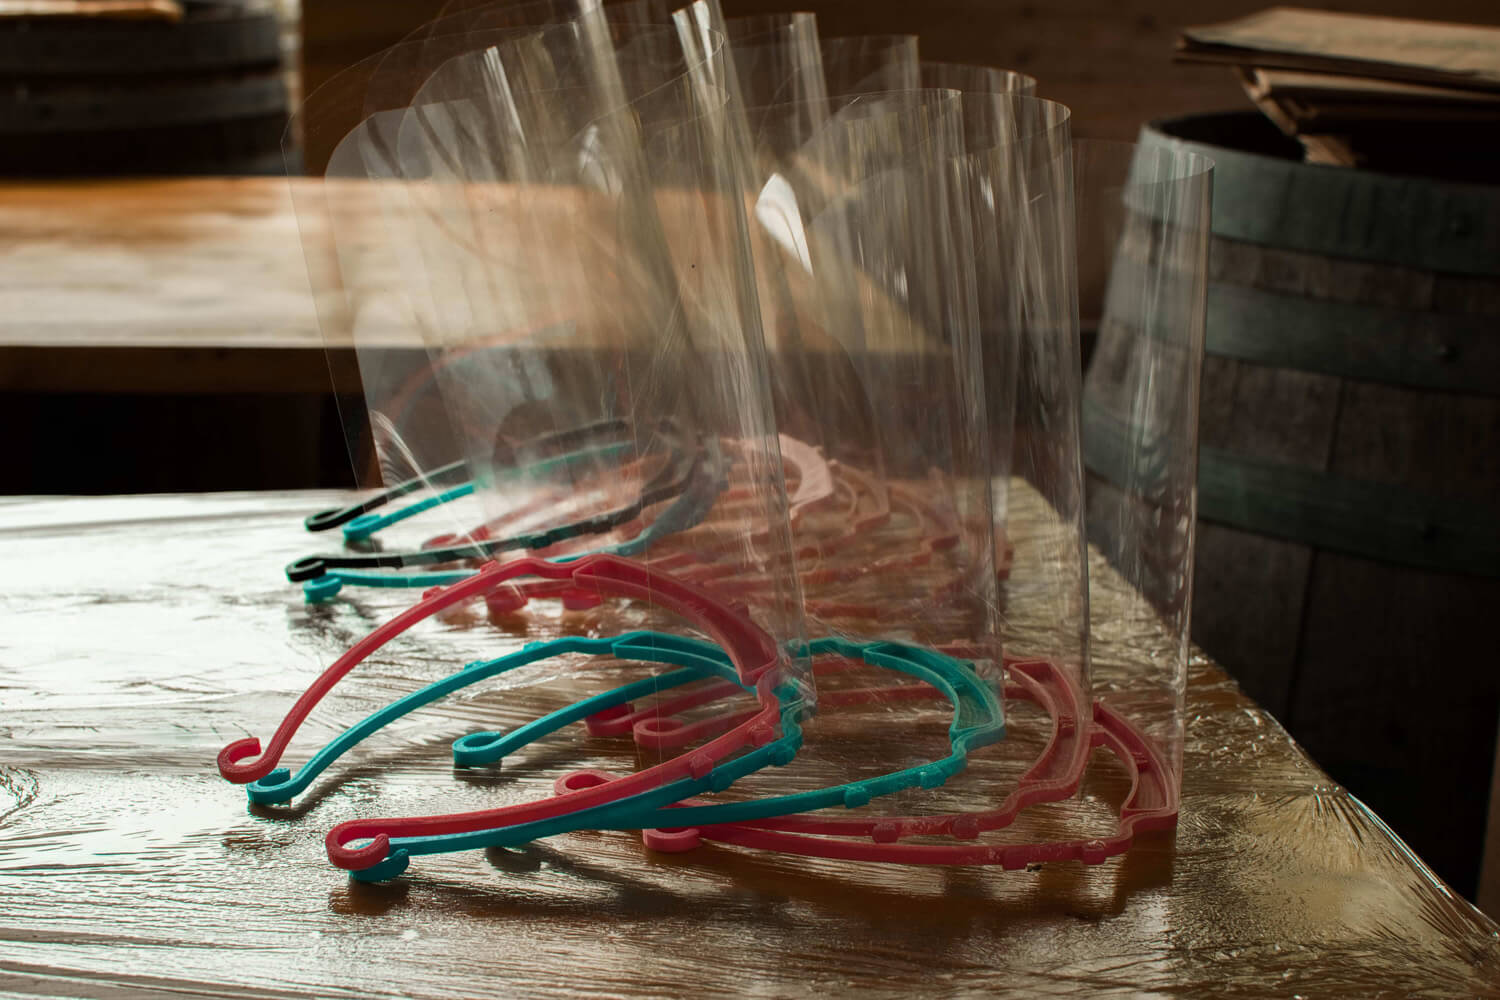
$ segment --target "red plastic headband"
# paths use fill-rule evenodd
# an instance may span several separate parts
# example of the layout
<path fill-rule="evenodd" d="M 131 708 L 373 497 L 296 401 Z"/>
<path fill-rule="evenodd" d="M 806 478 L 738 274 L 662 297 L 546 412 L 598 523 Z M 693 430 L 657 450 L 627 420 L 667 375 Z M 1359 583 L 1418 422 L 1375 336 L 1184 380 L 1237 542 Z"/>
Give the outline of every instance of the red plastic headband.
<path fill-rule="evenodd" d="M 395 819 L 379 818 L 342 823 L 329 832 L 326 842 L 331 862 L 352 871 L 370 867 L 386 858 L 392 838 L 460 834 L 546 819 L 651 790 L 679 779 L 706 777 L 719 762 L 741 750 L 764 745 L 779 737 L 782 706 L 773 689 L 781 682 L 779 652 L 772 638 L 745 617 L 742 609 L 725 605 L 707 592 L 639 563 L 611 555 L 595 555 L 561 565 L 529 557 L 509 564 L 486 566 L 478 575 L 428 594 L 418 606 L 374 632 L 326 671 L 279 729 L 270 754 L 253 764 L 237 764 L 232 752 L 240 748 L 239 756 L 259 752 L 256 740 L 240 741 L 221 752 L 221 773 L 233 780 L 249 781 L 269 771 L 311 706 L 357 662 L 402 629 L 465 598 L 482 594 L 494 602 L 497 588 L 523 573 L 542 577 L 563 601 L 596 602 L 606 595 L 643 599 L 675 611 L 692 621 L 725 649 L 743 682 L 754 685 L 760 710 L 721 736 L 689 752 L 603 786 L 570 791 L 543 800 L 466 813 Z M 356 849 L 349 843 L 367 839 L 372 842 Z M 511 594 L 524 602 L 526 594 Z"/>
<path fill-rule="evenodd" d="M 253 737 L 238 740 L 223 748 L 218 755 L 219 772 L 228 780 L 243 784 L 259 779 L 274 769 L 298 728 L 327 693 L 358 664 L 397 635 L 429 617 L 469 597 L 491 593 L 507 581 L 524 575 L 548 579 L 562 597 L 597 603 L 604 594 L 646 600 L 679 613 L 697 625 L 724 648 L 745 684 L 753 684 L 780 662 L 780 653 L 770 636 L 744 616 L 743 609 L 728 606 L 705 591 L 639 563 L 619 557 L 603 554 L 585 557 L 570 563 L 554 563 L 534 557 L 522 557 L 504 564 L 489 563 L 475 575 L 449 586 L 428 591 L 421 601 L 371 632 L 330 665 L 308 688 L 284 718 L 264 754 L 259 740 Z"/>
<path fill-rule="evenodd" d="M 688 753 L 605 784 L 562 791 L 547 799 L 472 812 L 404 818 L 376 818 L 342 823 L 330 830 L 325 841 L 331 863 L 348 870 L 366 869 L 384 860 L 389 854 L 391 838 L 455 835 L 548 819 L 652 790 L 685 778 L 702 779 L 711 773 L 716 764 L 740 750 L 767 745 L 781 734 L 780 719 L 782 707 L 775 693 L 778 679 L 774 671 L 762 674 L 754 687 L 760 710 L 731 731 Z M 372 842 L 362 847 L 350 847 L 351 842 L 368 839 Z"/>
<path fill-rule="evenodd" d="M 1078 789 L 1091 747 L 1091 727 L 1080 723 L 1091 711 L 1084 693 L 1051 660 L 1007 660 L 1009 682 L 1004 690 L 1007 698 L 1033 701 L 1047 712 L 1051 725 L 1046 746 L 1009 795 L 995 808 L 979 812 L 846 819 L 823 816 L 787 816 L 736 824 L 742 827 L 804 834 L 865 836 L 884 843 L 915 835 L 946 836 L 968 839 L 1009 825 L 1021 810 L 1038 803 L 1066 799 Z M 718 681 L 646 709 L 587 720 L 591 732 L 604 736 L 632 731 L 637 743 L 658 751 L 684 745 L 739 724 L 750 713 L 738 711 L 683 724 L 673 715 L 736 694 L 734 687 Z M 820 692 L 819 703 L 823 708 L 878 703 L 898 699 L 929 700 L 938 694 L 921 684 Z M 852 665 L 836 661 L 816 667 L 819 677 Z M 682 842 L 680 831 L 672 833 L 671 843 Z"/>
<path fill-rule="evenodd" d="M 1115 832 L 1108 837 L 1024 844 L 905 844 L 885 842 L 878 837 L 867 840 L 853 840 L 766 829 L 748 824 L 709 826 L 679 830 L 645 831 L 647 845 L 659 851 L 686 851 L 707 840 L 784 853 L 841 860 L 922 865 L 999 865 L 1011 871 L 1031 864 L 1075 860 L 1095 865 L 1127 851 L 1137 833 L 1174 828 L 1179 808 L 1179 796 L 1167 765 L 1155 743 L 1120 714 L 1096 701 L 1089 733 L 1089 747 L 1103 747 L 1115 754 L 1131 774 L 1131 788 L 1121 806 Z"/>
<path fill-rule="evenodd" d="M 1059 667 L 1047 660 L 1007 661 L 1009 681 L 1005 688 L 1006 698 L 1032 701 L 1047 711 L 1051 726 L 1046 746 L 1006 798 L 995 808 L 978 812 L 842 819 L 823 816 L 787 816 L 738 824 L 746 827 L 808 834 L 865 836 L 879 842 L 891 842 L 909 836 L 951 836 L 966 840 L 1008 826 L 1020 811 L 1032 805 L 1068 798 L 1079 788 L 1091 746 L 1091 727 L 1079 723 L 1091 712 L 1086 698 Z M 916 684 L 899 686 L 825 692 L 820 695 L 819 704 L 825 706 L 877 703 L 895 698 L 928 699 L 932 694 Z M 658 748 L 673 745 L 686 729 L 693 737 L 710 730 L 708 723 L 734 723 L 736 717 L 707 719 L 689 726 L 676 727 L 644 719 L 635 729 L 638 742 Z"/>

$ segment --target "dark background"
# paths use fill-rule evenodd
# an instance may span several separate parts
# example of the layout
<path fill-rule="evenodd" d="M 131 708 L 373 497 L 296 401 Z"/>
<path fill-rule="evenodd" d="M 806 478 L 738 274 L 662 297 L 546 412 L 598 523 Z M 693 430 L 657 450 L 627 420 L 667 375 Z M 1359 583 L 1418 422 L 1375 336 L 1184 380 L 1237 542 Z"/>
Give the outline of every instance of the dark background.
<path fill-rule="evenodd" d="M 821 36 L 900 33 L 919 34 L 923 58 L 994 65 L 1027 73 L 1039 79 L 1039 95 L 1070 106 L 1076 135 L 1133 140 L 1142 121 L 1163 116 L 1249 106 L 1230 69 L 1172 64 L 1171 57 L 1180 28 L 1244 16 L 1276 4 L 1272 0 L 867 0 L 723 0 L 726 16 L 790 10 L 811 10 L 818 15 Z M 304 0 L 304 85 L 309 91 L 335 72 L 393 42 L 440 10 L 442 0 Z M 1303 2 L 1294 5 L 1321 9 L 1500 25 L 1500 4 L 1490 0 L 1362 0 L 1358 3 Z"/>

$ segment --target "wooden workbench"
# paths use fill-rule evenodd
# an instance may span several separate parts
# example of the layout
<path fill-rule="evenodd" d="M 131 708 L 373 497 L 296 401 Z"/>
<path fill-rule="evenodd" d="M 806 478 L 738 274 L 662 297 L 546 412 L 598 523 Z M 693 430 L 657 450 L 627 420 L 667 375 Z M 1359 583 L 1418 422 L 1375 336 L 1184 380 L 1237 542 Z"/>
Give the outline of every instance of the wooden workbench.
<path fill-rule="evenodd" d="M 354 815 L 391 815 L 540 795 L 570 759 L 569 745 L 459 781 L 447 758 L 447 741 L 461 732 L 535 714 L 547 685 L 513 687 L 449 701 L 332 769 L 300 809 L 247 812 L 243 792 L 218 778 L 212 760 L 220 746 L 250 732 L 264 737 L 313 674 L 410 595 L 374 593 L 310 608 L 280 574 L 283 563 L 324 546 L 300 529 L 301 516 L 339 501 L 332 493 L 0 500 L 2 744 L 0 776 L 0 993 L 111 998 L 146 995 L 317 997 L 852 995 L 1500 996 L 1498 928 L 1440 883 L 1370 812 L 1331 781 L 1214 664 L 1198 658 L 1191 674 L 1181 827 L 1096 868 L 1064 863 L 1028 871 L 908 869 L 775 858 L 712 845 L 682 856 L 653 855 L 630 833 L 564 835 L 522 850 L 423 858 L 391 885 L 356 885 L 326 863 L 323 832 Z M 293 759 L 373 707 L 466 661 L 523 640 L 475 620 L 429 626 L 358 671 L 345 697 L 320 708 Z M 1083 805 L 1111 793 L 1086 785 Z"/>

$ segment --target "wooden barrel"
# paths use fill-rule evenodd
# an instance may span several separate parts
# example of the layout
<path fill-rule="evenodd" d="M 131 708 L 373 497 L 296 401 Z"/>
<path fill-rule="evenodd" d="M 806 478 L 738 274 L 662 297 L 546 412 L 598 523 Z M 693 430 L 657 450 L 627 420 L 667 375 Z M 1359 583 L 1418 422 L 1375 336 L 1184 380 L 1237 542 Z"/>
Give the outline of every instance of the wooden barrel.
<path fill-rule="evenodd" d="M 0 73 L 9 85 L 0 106 L 0 174 L 14 176 L 141 174 L 275 174 L 284 170 L 281 144 L 288 118 L 288 95 L 284 77 L 280 27 L 274 11 L 244 4 L 188 1 L 181 20 L 73 18 L 0 18 Z"/>
<path fill-rule="evenodd" d="M 1475 888 L 1495 746 L 1500 680 L 1493 641 L 1500 600 L 1500 188 L 1302 164 L 1296 145 L 1254 112 L 1195 116 L 1147 126 L 1143 144 L 1184 143 L 1216 160 L 1200 428 L 1197 561 L 1192 636 L 1283 722 L 1332 775 L 1373 806 L 1450 883 L 1467 894 Z"/>

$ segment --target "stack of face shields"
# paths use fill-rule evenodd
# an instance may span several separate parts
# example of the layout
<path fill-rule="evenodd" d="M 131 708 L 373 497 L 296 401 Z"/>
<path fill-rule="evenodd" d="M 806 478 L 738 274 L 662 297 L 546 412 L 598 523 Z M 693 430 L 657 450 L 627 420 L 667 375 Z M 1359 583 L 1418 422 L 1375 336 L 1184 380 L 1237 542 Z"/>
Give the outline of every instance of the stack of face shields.
<path fill-rule="evenodd" d="M 639 831 L 653 850 L 688 851 L 704 843 L 864 862 L 1018 866 L 1050 861 L 1097 863 L 1126 851 L 1137 832 L 1174 825 L 1178 799 L 1210 165 L 1190 155 L 1074 144 L 1065 107 L 1032 97 L 1035 80 L 998 70 L 923 62 L 915 37 L 821 39 L 809 13 L 727 21 L 709 0 L 675 11 L 649 0 L 608 7 L 586 0 L 461 6 L 311 95 L 299 124 L 322 184 L 298 187 L 297 211 L 329 351 L 344 358 L 357 468 L 378 468 L 383 488 L 352 505 L 307 518 L 321 549 L 286 568 L 321 614 L 385 619 L 312 680 L 265 745 L 251 737 L 225 747 L 218 768 L 262 806 L 286 803 L 430 716 L 430 706 L 491 694 L 494 723 L 444 733 L 459 768 L 545 767 L 551 795 L 456 796 L 454 812 L 345 821 L 328 832 L 329 859 L 366 881 L 400 875 L 413 855 L 513 846 L 576 830 Z M 1099 341 L 1084 379 L 1079 346 L 1080 304 Z"/>

